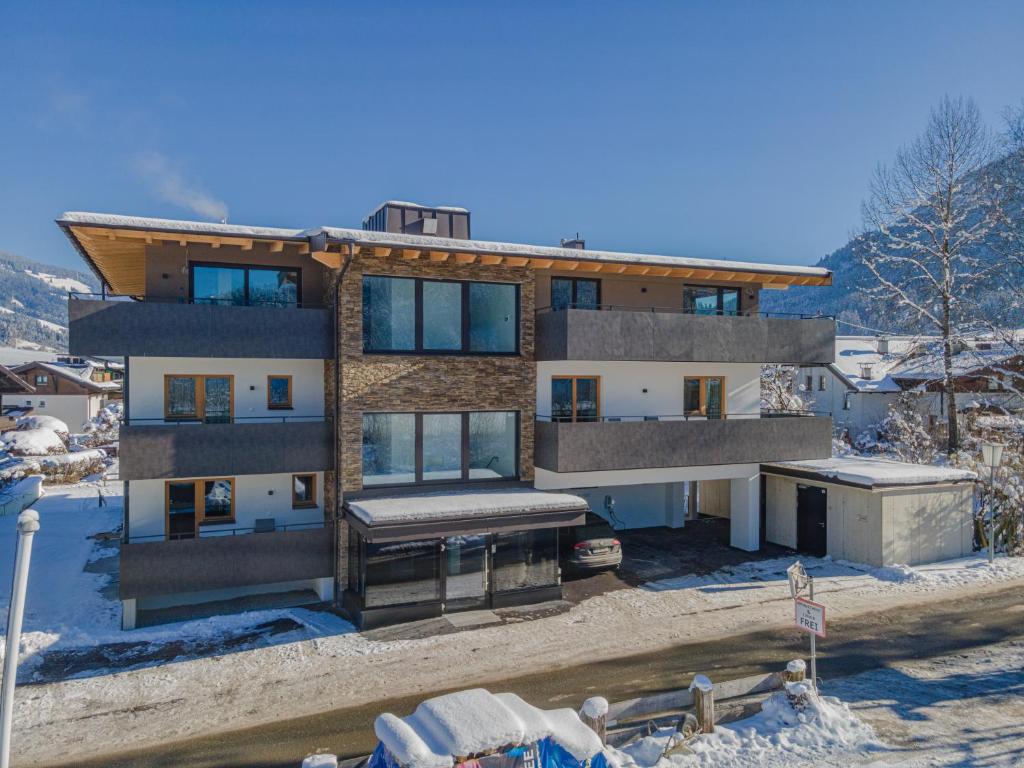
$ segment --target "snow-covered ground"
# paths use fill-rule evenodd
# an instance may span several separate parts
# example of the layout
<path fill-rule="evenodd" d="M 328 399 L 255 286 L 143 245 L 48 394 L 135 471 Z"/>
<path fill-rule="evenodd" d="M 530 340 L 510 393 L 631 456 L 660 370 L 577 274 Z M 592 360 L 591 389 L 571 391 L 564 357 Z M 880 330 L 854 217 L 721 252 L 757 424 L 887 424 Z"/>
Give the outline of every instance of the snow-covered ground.
<path fill-rule="evenodd" d="M 699 736 L 690 744 L 688 753 L 670 755 L 660 763 L 661 768 L 697 766 L 748 766 L 761 768 L 807 766 L 900 766 L 907 768 L 930 766 L 1024 766 L 1024 643 L 1014 642 L 980 648 L 960 655 L 897 665 L 823 683 L 821 696 L 800 713 L 793 710 L 784 694 L 775 694 L 764 703 L 761 714 L 717 727 L 715 734 Z M 674 732 L 669 728 L 612 753 L 624 768 L 648 768 L 657 765 Z"/>
<path fill-rule="evenodd" d="M 373 641 L 330 613 L 296 609 L 256 612 L 123 632 L 118 627 L 118 607 L 106 576 L 82 570 L 103 557 L 105 547 L 87 536 L 117 528 L 122 504 L 110 483 L 107 508 L 97 509 L 95 486 L 51 487 L 36 507 L 42 513 L 31 576 L 24 647 L 31 654 L 21 678 L 37 677 L 46 660 L 82 650 L 102 651 L 120 671 L 108 673 L 94 667 L 86 674 L 20 689 L 15 712 L 19 754 L 29 763 L 53 755 L 54 745 L 74 744 L 82 756 L 274 721 L 284 712 L 293 717 L 431 690 L 444 684 L 437 671 L 458 666 L 460 682 L 467 687 L 580 661 L 580 648 L 594 661 L 790 624 L 793 618 L 785 571 L 794 558 L 753 562 L 707 575 L 668 579 L 587 599 L 567 612 L 536 619 L 411 640 Z M 980 556 L 928 566 L 873 569 L 858 564 L 811 558 L 802 560 L 816 580 L 816 598 L 828 606 L 832 619 L 1024 584 L 1024 559 L 999 558 L 992 568 Z M 295 628 L 219 654 L 213 651 L 222 641 L 278 619 L 291 619 Z M 0 610 L 6 602 L 13 555 L 14 519 L 0 518 Z M 142 646 L 146 652 L 136 665 L 132 656 Z M 123 728 L 124 717 L 131 717 L 132 728 Z"/>

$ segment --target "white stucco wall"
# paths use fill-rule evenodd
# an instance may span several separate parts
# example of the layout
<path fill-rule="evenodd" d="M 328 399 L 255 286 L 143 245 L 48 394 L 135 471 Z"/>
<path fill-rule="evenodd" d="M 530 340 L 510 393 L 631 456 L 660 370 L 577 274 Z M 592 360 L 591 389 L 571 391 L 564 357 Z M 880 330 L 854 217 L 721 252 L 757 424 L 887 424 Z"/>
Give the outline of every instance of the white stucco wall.
<path fill-rule="evenodd" d="M 33 395 L 4 395 L 3 400 L 4 406 L 16 405 L 21 406 L 31 406 L 36 414 L 55 417 L 65 422 L 72 433 L 81 432 L 84 423 L 96 416 L 105 401 L 105 397 L 101 394 L 79 395 L 63 395 L 35 394 Z"/>
<path fill-rule="evenodd" d="M 614 518 L 625 529 L 662 526 L 679 527 L 684 526 L 686 510 L 684 483 L 659 483 L 653 484 L 574 489 L 574 493 L 585 499 L 592 510 L 606 519 L 612 519 L 606 510 L 605 497 L 610 495 L 614 501 Z"/>
<path fill-rule="evenodd" d="M 186 358 L 130 357 L 128 361 L 128 392 L 129 419 L 162 419 L 164 414 L 164 375 L 172 374 L 234 375 L 234 417 L 299 417 L 324 415 L 324 365 L 323 360 L 290 359 L 222 358 Z M 267 409 L 267 379 L 268 375 L 292 375 L 292 410 Z"/>
<path fill-rule="evenodd" d="M 235 522 L 222 525 L 203 526 L 202 535 L 216 535 L 218 529 L 251 528 L 258 518 L 274 518 L 277 525 L 323 522 L 323 504 L 324 480 L 322 472 L 317 472 L 316 507 L 292 509 L 292 473 L 235 476 Z M 132 541 L 138 537 L 165 535 L 165 480 L 133 480 L 129 486 L 129 534 Z"/>
<path fill-rule="evenodd" d="M 683 399 L 683 379 L 688 376 L 725 376 L 727 413 L 737 418 L 741 415 L 758 416 L 760 409 L 760 364 L 634 362 L 547 361 L 537 363 L 537 414 L 543 417 L 551 414 L 551 379 L 557 376 L 600 376 L 601 415 L 605 417 L 680 416 L 684 414 Z"/>

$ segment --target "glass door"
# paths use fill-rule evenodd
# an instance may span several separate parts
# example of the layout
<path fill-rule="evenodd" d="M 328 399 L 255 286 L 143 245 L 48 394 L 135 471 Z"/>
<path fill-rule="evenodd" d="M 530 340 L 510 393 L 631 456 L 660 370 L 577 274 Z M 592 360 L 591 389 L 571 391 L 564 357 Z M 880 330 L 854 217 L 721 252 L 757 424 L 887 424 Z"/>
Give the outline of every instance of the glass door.
<path fill-rule="evenodd" d="M 706 415 L 708 419 L 721 419 L 723 410 L 722 405 L 722 378 L 713 377 L 705 379 L 706 393 Z"/>
<path fill-rule="evenodd" d="M 488 543 L 486 534 L 449 537 L 445 541 L 445 611 L 452 611 L 486 607 L 487 602 L 487 557 Z"/>
<path fill-rule="evenodd" d="M 231 378 L 227 376 L 207 376 L 204 380 L 204 411 L 206 423 L 226 423 L 231 421 L 231 405 L 232 395 Z"/>
<path fill-rule="evenodd" d="M 182 539 L 195 537 L 197 519 L 196 488 L 195 481 L 167 482 L 167 535 L 170 540 Z"/>

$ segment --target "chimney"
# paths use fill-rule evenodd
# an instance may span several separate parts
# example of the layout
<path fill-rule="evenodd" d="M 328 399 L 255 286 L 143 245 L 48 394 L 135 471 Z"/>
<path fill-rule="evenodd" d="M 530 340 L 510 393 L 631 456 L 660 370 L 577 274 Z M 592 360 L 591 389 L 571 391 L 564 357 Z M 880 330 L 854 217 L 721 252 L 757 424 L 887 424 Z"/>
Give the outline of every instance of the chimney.
<path fill-rule="evenodd" d="M 877 349 L 880 354 L 885 355 L 889 353 L 890 349 L 889 339 L 886 337 L 879 337 L 877 343 Z"/>
<path fill-rule="evenodd" d="M 575 238 L 569 239 L 560 239 L 560 247 L 581 250 L 585 250 L 585 240 L 580 237 L 579 233 L 576 233 Z"/>
<path fill-rule="evenodd" d="M 467 209 L 449 206 L 426 206 L 415 203 L 391 200 L 378 205 L 363 221 L 363 229 L 368 231 L 397 233 L 460 239 L 470 239 L 470 213 Z"/>
<path fill-rule="evenodd" d="M 872 378 L 873 368 L 872 364 L 866 363 L 861 363 L 860 366 L 861 378 L 867 380 L 871 380 Z"/>

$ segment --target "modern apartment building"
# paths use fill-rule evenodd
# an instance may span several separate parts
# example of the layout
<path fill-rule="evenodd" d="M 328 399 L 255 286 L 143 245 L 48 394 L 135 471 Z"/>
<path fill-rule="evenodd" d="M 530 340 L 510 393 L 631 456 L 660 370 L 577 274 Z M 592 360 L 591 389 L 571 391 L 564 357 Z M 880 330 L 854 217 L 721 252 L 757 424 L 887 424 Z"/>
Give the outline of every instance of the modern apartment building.
<path fill-rule="evenodd" d="M 759 376 L 762 363 L 825 364 L 834 357 L 834 324 L 829 318 L 765 317 L 757 310 L 760 290 L 830 283 L 825 269 L 586 250 L 579 239 L 554 247 L 470 240 L 470 212 L 389 201 L 369 215 L 360 229 L 293 230 L 81 213 L 66 213 L 58 222 L 104 284 L 102 296 L 73 296 L 69 304 L 71 353 L 125 357 L 125 420 L 121 434 L 121 473 L 126 492 L 120 587 L 126 627 L 159 615 L 162 608 L 264 595 L 270 600 L 330 600 L 361 626 L 553 599 L 561 594 L 557 529 L 581 522 L 589 507 L 624 527 L 682 524 L 698 507 L 730 517 L 732 545 L 754 551 L 762 538 L 759 463 L 828 457 L 832 423 L 827 416 L 765 413 L 760 409 Z"/>

